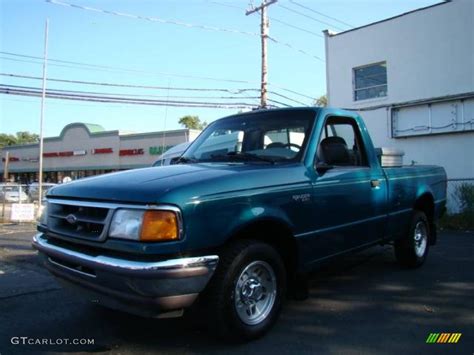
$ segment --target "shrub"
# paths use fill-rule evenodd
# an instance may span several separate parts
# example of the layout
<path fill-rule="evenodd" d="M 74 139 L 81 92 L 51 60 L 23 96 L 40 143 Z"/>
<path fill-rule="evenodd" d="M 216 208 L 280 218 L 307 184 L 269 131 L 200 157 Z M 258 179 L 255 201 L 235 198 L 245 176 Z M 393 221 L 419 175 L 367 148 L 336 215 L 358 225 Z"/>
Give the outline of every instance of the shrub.
<path fill-rule="evenodd" d="M 440 227 L 443 229 L 466 230 L 474 230 L 474 184 L 465 182 L 456 186 L 455 190 L 452 195 L 459 203 L 460 211 L 459 213 L 451 214 L 447 214 L 442 217 L 440 221 Z"/>
<path fill-rule="evenodd" d="M 468 183 L 462 183 L 455 187 L 454 196 L 458 199 L 462 213 L 466 213 L 470 212 L 471 214 L 474 213 L 474 184 Z"/>

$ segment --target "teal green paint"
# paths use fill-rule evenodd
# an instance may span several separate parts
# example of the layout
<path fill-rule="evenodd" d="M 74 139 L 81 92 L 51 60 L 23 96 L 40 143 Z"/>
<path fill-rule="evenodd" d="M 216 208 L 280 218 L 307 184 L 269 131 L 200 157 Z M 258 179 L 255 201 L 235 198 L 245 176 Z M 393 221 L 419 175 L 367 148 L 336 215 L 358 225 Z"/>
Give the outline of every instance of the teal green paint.
<path fill-rule="evenodd" d="M 213 163 L 182 164 L 125 171 L 72 182 L 49 190 L 49 197 L 54 197 L 146 205 L 170 204 L 181 208 L 184 222 L 184 237 L 179 242 L 149 243 L 145 251 L 140 243 L 108 239 L 100 245 L 105 248 L 140 254 L 145 253 L 159 255 L 186 253 L 202 250 L 211 250 L 222 245 L 243 228 L 257 222 L 271 222 L 292 234 L 297 251 L 297 267 L 302 270 L 311 268 L 327 258 L 376 243 L 383 239 L 392 240 L 406 231 L 416 199 L 427 194 L 432 195 L 433 199 L 440 202 L 435 205 L 435 219 L 439 215 L 445 203 L 446 192 L 445 187 L 446 175 L 443 168 L 432 166 L 418 166 L 382 169 L 375 154 L 371 140 L 362 119 L 355 113 L 336 109 L 305 108 L 301 109 L 281 109 L 290 115 L 295 110 L 309 110 L 314 116 L 314 122 L 308 143 L 300 161 L 288 164 L 228 163 Z M 357 123 L 368 157 L 368 166 L 358 168 L 338 167 L 319 174 L 314 168 L 314 158 L 325 118 L 330 115 L 352 117 Z M 372 189 L 370 180 L 377 180 L 381 183 L 377 189 Z M 254 115 L 258 120 L 258 111 L 242 115 Z"/>

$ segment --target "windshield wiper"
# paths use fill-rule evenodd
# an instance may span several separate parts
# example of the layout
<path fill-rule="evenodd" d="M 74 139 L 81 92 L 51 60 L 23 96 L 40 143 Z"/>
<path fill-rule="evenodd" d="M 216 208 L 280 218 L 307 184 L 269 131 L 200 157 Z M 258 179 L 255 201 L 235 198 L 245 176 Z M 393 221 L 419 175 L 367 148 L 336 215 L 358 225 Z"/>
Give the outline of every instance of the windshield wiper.
<path fill-rule="evenodd" d="M 179 156 L 181 157 L 174 158 L 171 160 L 171 164 L 189 163 L 194 163 L 198 162 L 198 160 L 193 158 L 183 157 L 185 156 Z"/>
<path fill-rule="evenodd" d="M 273 164 L 275 164 L 275 160 L 271 158 L 262 156 L 255 154 L 244 152 L 229 152 L 225 154 L 221 154 L 211 155 L 212 160 L 213 159 L 226 159 L 233 160 L 254 161 L 260 161 L 267 162 Z"/>

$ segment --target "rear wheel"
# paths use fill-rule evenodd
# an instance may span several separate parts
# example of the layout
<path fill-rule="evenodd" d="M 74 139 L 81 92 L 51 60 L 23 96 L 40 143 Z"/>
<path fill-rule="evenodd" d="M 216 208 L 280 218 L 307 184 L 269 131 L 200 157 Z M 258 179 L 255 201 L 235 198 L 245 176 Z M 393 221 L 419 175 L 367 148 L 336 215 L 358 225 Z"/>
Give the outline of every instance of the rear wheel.
<path fill-rule="evenodd" d="M 421 266 L 426 259 L 429 249 L 430 227 L 426 215 L 420 211 L 415 211 L 413 215 L 412 220 L 408 234 L 395 242 L 395 255 L 400 265 L 404 267 L 415 268 Z"/>
<path fill-rule="evenodd" d="M 258 241 L 248 240 L 239 240 L 229 245 L 221 254 L 219 264 L 207 291 L 207 306 L 209 313 L 212 317 L 212 326 L 219 335 L 236 340 L 248 340 L 256 338 L 262 335 L 271 328 L 278 318 L 285 295 L 286 285 L 286 274 L 283 262 L 279 254 L 272 246 Z"/>

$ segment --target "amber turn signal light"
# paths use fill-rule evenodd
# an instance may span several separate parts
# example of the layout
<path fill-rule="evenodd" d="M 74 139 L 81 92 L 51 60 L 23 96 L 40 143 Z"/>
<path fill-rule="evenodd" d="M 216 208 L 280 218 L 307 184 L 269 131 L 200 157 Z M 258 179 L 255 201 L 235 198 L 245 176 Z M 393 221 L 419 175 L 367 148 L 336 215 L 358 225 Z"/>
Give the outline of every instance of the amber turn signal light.
<path fill-rule="evenodd" d="M 169 211 L 149 210 L 144 213 L 140 238 L 141 241 L 164 241 L 179 240 L 179 234 L 178 221 L 176 213 Z"/>

